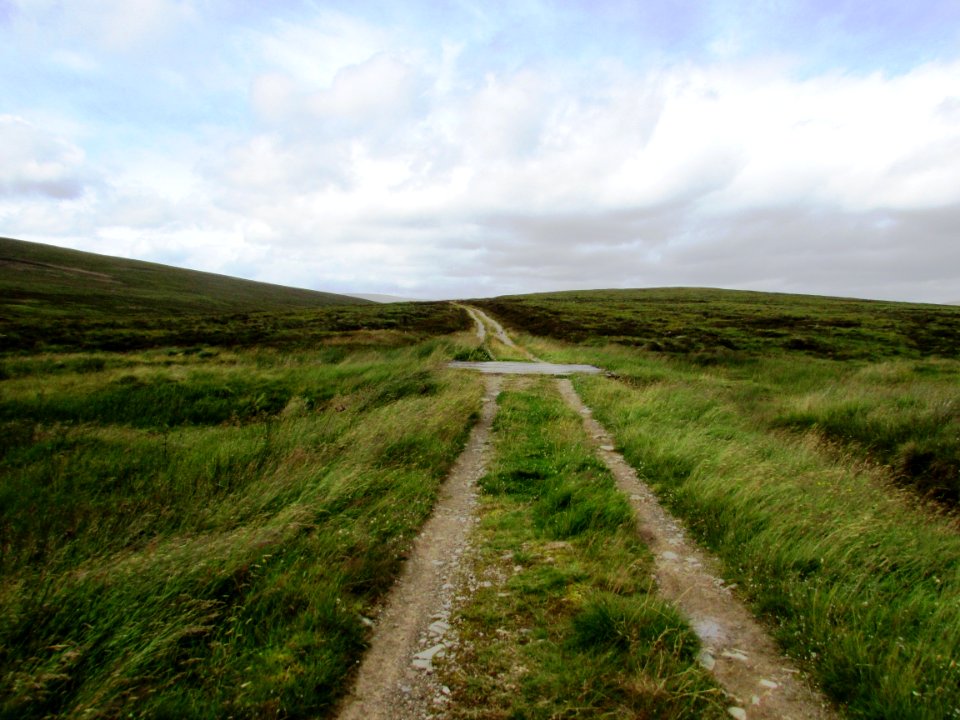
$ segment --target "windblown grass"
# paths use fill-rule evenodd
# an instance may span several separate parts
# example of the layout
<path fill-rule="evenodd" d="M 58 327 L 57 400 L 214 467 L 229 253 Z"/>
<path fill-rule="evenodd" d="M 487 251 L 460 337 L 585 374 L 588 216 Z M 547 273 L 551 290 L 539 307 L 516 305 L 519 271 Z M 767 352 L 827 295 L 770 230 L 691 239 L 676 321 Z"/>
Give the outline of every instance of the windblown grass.
<path fill-rule="evenodd" d="M 628 460 L 698 537 L 724 559 L 728 580 L 740 583 L 748 600 L 773 624 L 783 647 L 810 667 L 828 693 L 847 708 L 851 718 L 940 718 L 960 716 L 960 673 L 955 652 L 960 643 L 960 539 L 955 522 L 919 507 L 913 497 L 895 491 L 888 471 L 826 444 L 815 433 L 792 438 L 760 426 L 733 400 L 726 380 L 677 372 L 640 359 L 637 368 L 647 367 L 649 381 L 640 387 L 602 378 L 582 378 L 576 383 L 599 420 L 612 429 Z"/>
<path fill-rule="evenodd" d="M 562 338 L 577 323 L 585 344 L 563 344 L 538 336 L 523 339 L 535 353 L 553 361 L 594 363 L 616 373 L 618 379 L 582 378 L 575 382 L 598 419 L 613 431 L 625 456 L 664 501 L 724 562 L 727 579 L 738 583 L 745 598 L 770 622 L 781 645 L 815 674 L 825 691 L 856 718 L 960 718 L 960 537 L 954 507 L 958 487 L 958 364 L 955 353 L 916 329 L 925 313 L 938 316 L 929 330 L 946 337 L 957 322 L 956 309 L 888 304 L 822 303 L 800 298 L 793 308 L 822 323 L 832 312 L 841 323 L 823 323 L 823 341 L 831 351 L 773 345 L 750 322 L 728 330 L 753 338 L 735 350 L 693 342 L 688 347 L 656 348 L 640 343 L 604 345 L 604 335 L 591 333 L 614 312 L 609 303 L 630 293 L 584 294 L 532 300 L 539 312 L 562 307 L 569 312 L 548 331 Z M 643 302 L 622 317 L 642 311 L 648 323 L 668 323 L 686 317 L 688 338 L 716 325 L 728 312 L 723 293 L 703 293 L 700 320 L 689 314 L 697 292 L 690 290 L 676 309 Z M 516 326 L 538 332 L 543 329 L 523 321 L 524 300 L 513 300 Z M 762 317 L 770 313 L 757 304 L 752 311 Z"/>
<path fill-rule="evenodd" d="M 433 340 L 403 348 L 227 351 L 37 356 L 11 359 L 0 406 L 4 448 L 0 472 L 0 718 L 159 716 L 182 717 L 303 717 L 327 714 L 340 695 L 367 638 L 363 617 L 391 583 L 407 545 L 432 507 L 437 487 L 460 450 L 480 404 L 480 381 L 441 369 L 456 349 L 448 340 Z"/>
<path fill-rule="evenodd" d="M 960 308 L 712 290 L 663 289 L 639 291 L 602 291 L 523 296 L 476 302 L 534 337 L 525 338 L 528 348 L 557 360 L 589 361 L 618 373 L 627 383 L 644 384 L 663 375 L 665 366 L 684 371 L 693 382 L 700 375 L 722 379 L 743 411 L 768 427 L 816 431 L 826 439 L 846 445 L 866 459 L 890 466 L 898 482 L 954 507 L 960 497 Z M 578 343 L 562 352 L 548 343 L 537 349 L 543 336 Z M 783 338 L 798 328 L 804 328 L 803 343 Z M 636 356 L 650 361 L 637 365 Z"/>

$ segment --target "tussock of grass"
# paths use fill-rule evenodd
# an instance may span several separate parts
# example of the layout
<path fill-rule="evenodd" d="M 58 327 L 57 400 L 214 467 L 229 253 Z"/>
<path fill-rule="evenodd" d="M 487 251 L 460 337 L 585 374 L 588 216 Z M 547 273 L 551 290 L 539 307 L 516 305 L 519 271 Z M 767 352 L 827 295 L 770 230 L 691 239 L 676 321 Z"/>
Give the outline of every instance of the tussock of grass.
<path fill-rule="evenodd" d="M 454 690 L 453 717 L 515 717 L 542 718 L 627 716 L 641 718 L 725 717 L 719 693 L 693 659 L 700 644 L 679 616 L 655 596 L 651 577 L 652 559 L 637 537 L 632 513 L 605 470 L 588 449 L 579 417 L 565 407 L 550 380 L 501 394 L 496 426 L 496 460 L 483 480 L 482 521 L 477 540 L 479 556 L 474 570 L 481 585 L 461 613 L 459 624 L 461 650 L 443 680 Z"/>
<path fill-rule="evenodd" d="M 443 340 L 410 347 L 285 353 L 252 351 L 105 356 L 103 366 L 90 368 L 81 357 L 21 358 L 16 376 L 5 380 L 0 412 L 7 433 L 0 468 L 0 717 L 25 718 L 53 716 L 292 717 L 324 715 L 342 693 L 347 676 L 363 649 L 367 632 L 361 617 L 390 585 L 408 544 L 432 507 L 437 487 L 459 451 L 480 404 L 479 379 L 442 370 L 442 364 L 456 349 Z"/>

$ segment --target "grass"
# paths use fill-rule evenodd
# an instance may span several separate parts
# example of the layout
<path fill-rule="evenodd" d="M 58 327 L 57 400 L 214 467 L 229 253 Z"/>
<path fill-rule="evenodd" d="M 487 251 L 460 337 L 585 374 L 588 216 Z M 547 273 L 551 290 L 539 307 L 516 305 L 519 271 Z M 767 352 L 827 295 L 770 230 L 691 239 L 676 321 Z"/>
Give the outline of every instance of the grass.
<path fill-rule="evenodd" d="M 613 430 L 628 460 L 697 537 L 724 559 L 728 579 L 739 583 L 756 610 L 770 621 L 783 648 L 809 666 L 827 693 L 846 708 L 850 718 L 943 718 L 960 716 L 960 673 L 955 652 L 960 645 L 960 540 L 955 522 L 927 512 L 893 489 L 884 470 L 827 446 L 814 435 L 786 438 L 755 427 L 725 395 L 704 379 L 694 383 L 680 376 L 635 389 L 607 379 L 583 379 L 577 383 L 599 419 Z"/>
<path fill-rule="evenodd" d="M 465 348 L 453 336 L 416 341 L 408 334 L 396 334 L 366 346 L 364 338 L 331 335 L 332 343 L 311 348 L 159 348 L 137 353 L 82 352 L 7 356 L 0 413 L 0 717 L 311 717 L 329 715 L 367 641 L 364 617 L 389 587 L 410 542 L 433 505 L 438 486 L 460 450 L 480 405 L 481 387 L 477 378 L 444 370 L 445 361 Z"/>
<path fill-rule="evenodd" d="M 772 430 L 791 429 L 801 435 L 811 429 L 826 440 L 846 447 L 865 459 L 889 466 L 896 482 L 954 508 L 960 500 L 960 320 L 960 308 L 727 291 L 668 290 L 608 291 L 523 296 L 476 303 L 510 319 L 515 328 L 533 334 L 527 345 L 538 354 L 552 353 L 551 359 L 595 363 L 620 374 L 624 382 L 638 387 L 663 377 L 668 368 L 684 371 L 693 383 L 701 375 L 725 384 L 744 415 Z M 820 345 L 785 342 L 779 333 L 799 326 L 807 327 Z M 548 346 L 538 350 L 538 336 L 574 343 L 564 352 Z"/>
<path fill-rule="evenodd" d="M 721 695 L 695 661 L 700 642 L 679 616 L 655 595 L 651 555 L 637 537 L 632 511 L 588 446 L 579 417 L 564 405 L 550 380 L 529 383 L 518 381 L 499 397 L 499 413 L 494 425 L 496 458 L 482 482 L 481 524 L 475 541 L 477 589 L 464 607 L 457 622 L 461 645 L 456 661 L 448 665 L 443 678 L 453 692 L 452 717 L 522 717 L 531 718 L 614 717 L 658 718 L 725 717 Z"/>
<path fill-rule="evenodd" d="M 310 309 L 327 305 L 360 305 L 368 302 L 343 295 L 291 288 L 139 261 L 106 256 L 0 237 L 0 306 L 3 316 L 34 318 L 41 316 L 96 318 L 114 318 L 119 315 L 136 315 L 219 314 L 227 312 L 254 312 Z"/>
<path fill-rule="evenodd" d="M 16 356 L 63 351 L 84 352 L 123 352 L 172 347 L 178 351 L 199 353 L 209 346 L 224 348 L 310 348 L 318 345 L 375 346 L 389 347 L 423 340 L 436 335 L 456 332 L 467 327 L 469 321 L 463 313 L 446 303 L 402 303 L 386 305 L 332 306 L 306 310 L 258 312 L 226 312 L 215 315 L 175 315 L 155 314 L 110 316 L 100 319 L 82 316 L 63 318 L 47 315 L 35 318 L 0 318 L 0 329 L 9 358 L 0 368 L 0 378 L 16 373 Z"/>
<path fill-rule="evenodd" d="M 478 412 L 480 379 L 444 369 L 445 360 L 515 357 L 497 342 L 480 347 L 464 333 L 473 325 L 462 309 L 439 303 L 313 307 L 316 297 L 276 294 L 266 306 L 224 280 L 79 255 L 20 258 L 5 282 L 0 324 L 0 717 L 315 717 L 330 715 L 367 640 L 366 616 L 386 591 Z M 960 495 L 960 309 L 754 293 L 677 289 L 544 295 L 476 302 L 526 335 L 523 344 L 547 360 L 596 363 L 617 375 L 577 379 L 579 391 L 659 496 L 724 563 L 725 575 L 850 718 L 960 718 L 960 538 L 955 507 Z M 579 418 L 564 407 L 548 381 L 513 381 L 500 400 L 494 467 L 483 482 L 476 590 L 460 617 L 461 655 L 449 678 L 459 717 L 722 717 L 721 697 L 694 661 L 696 637 L 652 592 L 651 559 L 636 535 L 629 509 L 587 447 Z M 111 292 L 121 283 L 141 286 L 146 295 Z"/>
<path fill-rule="evenodd" d="M 783 648 L 800 661 L 850 718 L 960 718 L 960 604 L 960 537 L 954 507 L 957 486 L 958 361 L 903 344 L 893 349 L 886 342 L 870 349 L 863 337 L 845 342 L 827 328 L 823 332 L 836 351 L 831 357 L 799 347 L 764 347 L 762 337 L 752 351 L 655 350 L 638 343 L 605 344 L 605 335 L 591 335 L 574 344 L 532 336 L 527 345 L 539 355 L 554 361 L 590 362 L 614 371 L 618 378 L 584 377 L 575 382 L 598 419 L 613 431 L 627 459 L 700 540 L 722 558 L 726 579 L 738 583 L 744 597 L 769 623 Z M 609 294 L 600 293 L 594 305 L 584 293 L 566 320 L 569 326 L 589 326 L 589 318 L 615 314 Z M 650 323 L 668 322 L 673 308 L 658 314 L 644 305 Z M 890 322 L 889 337 L 906 338 L 910 327 Z M 729 310 L 704 303 L 701 312 L 722 316 Z M 795 310 L 811 304 L 811 317 L 827 311 L 799 298 Z M 857 327 L 871 327 L 866 311 L 887 311 L 867 305 Z M 896 307 L 904 318 L 924 308 Z M 954 310 L 927 308 L 948 318 Z M 559 304 L 570 309 L 569 298 L 561 294 Z"/>
<path fill-rule="evenodd" d="M 955 307 L 767 293 L 689 288 L 666 288 L 662 289 L 587 291 L 526 295 L 471 301 L 510 326 L 537 335 L 590 344 L 620 343 L 667 355 L 696 356 L 701 363 L 726 362 L 739 356 L 788 354 L 842 360 L 872 360 L 895 357 L 922 358 L 933 356 L 960 359 L 960 308 Z"/>

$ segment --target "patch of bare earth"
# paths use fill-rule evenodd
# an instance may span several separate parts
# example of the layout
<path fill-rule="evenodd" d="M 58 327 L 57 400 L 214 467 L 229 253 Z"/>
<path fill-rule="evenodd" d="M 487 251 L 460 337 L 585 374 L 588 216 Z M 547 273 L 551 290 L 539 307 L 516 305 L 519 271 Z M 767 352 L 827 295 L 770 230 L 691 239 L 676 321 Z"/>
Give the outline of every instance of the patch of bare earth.
<path fill-rule="evenodd" d="M 454 645 L 449 623 L 460 573 L 461 561 L 474 520 L 476 497 L 475 485 L 486 469 L 489 438 L 502 378 L 491 376 L 486 379 L 484 402 L 481 417 L 442 488 L 438 502 L 415 542 L 401 575 L 376 618 L 371 645 L 361 662 L 353 689 L 342 705 L 339 717 L 343 720 L 395 720 L 428 718 L 443 712 L 448 691 L 435 679 L 432 662 L 448 653 Z"/>
<path fill-rule="evenodd" d="M 827 700 L 807 683 L 793 664 L 782 655 L 760 623 L 735 596 L 718 573 L 720 563 L 688 539 L 680 524 L 660 505 L 652 491 L 639 479 L 635 471 L 614 448 L 613 438 L 592 416 L 568 379 L 558 379 L 558 386 L 567 403 L 583 417 L 585 427 L 597 446 L 598 455 L 614 475 L 619 488 L 628 498 L 636 514 L 643 538 L 655 555 L 656 575 L 660 593 L 685 615 L 701 639 L 703 646 L 700 661 L 716 678 L 730 697 L 729 713 L 733 718 L 806 720 L 836 718 Z"/>

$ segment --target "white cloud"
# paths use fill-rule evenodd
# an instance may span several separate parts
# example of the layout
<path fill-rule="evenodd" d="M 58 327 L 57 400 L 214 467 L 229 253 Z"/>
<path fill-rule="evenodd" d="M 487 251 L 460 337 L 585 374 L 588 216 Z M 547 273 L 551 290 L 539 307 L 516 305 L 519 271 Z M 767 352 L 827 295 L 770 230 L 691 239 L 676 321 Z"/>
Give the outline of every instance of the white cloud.
<path fill-rule="evenodd" d="M 232 34 L 210 53 L 231 72 L 210 71 L 198 87 L 188 75 L 179 76 L 178 92 L 191 96 L 221 82 L 220 95 L 198 101 L 213 108 L 202 123 L 167 128 L 111 144 L 94 117 L 68 141 L 18 117 L 4 116 L 0 137 L 0 217 L 22 237 L 76 237 L 86 231 L 99 251 L 117 250 L 223 272 L 233 269 L 263 279 L 334 290 L 405 291 L 428 297 L 575 287 L 687 283 L 797 289 L 909 296 L 911 286 L 930 300 L 952 279 L 960 284 L 947 218 L 956 220 L 960 196 L 960 62 L 929 63 L 899 75 L 827 73 L 798 79 L 782 61 L 683 63 L 638 67 L 610 58 L 588 62 L 576 70 L 559 61 L 493 63 L 478 74 L 477 50 L 463 37 L 437 37 L 417 45 L 399 32 L 324 10 L 311 17 L 271 20 Z M 185 0 L 105 0 L 70 6 L 38 1 L 30 4 L 34 16 L 58 12 L 109 48 L 117 50 L 188 27 L 202 12 Z M 82 46 L 59 50 L 55 62 L 76 72 L 109 73 L 109 63 Z M 93 193 L 88 154 L 111 169 Z M 67 204 L 57 221 L 42 216 L 45 200 Z M 737 57 L 735 45 L 715 46 L 721 57 Z M 902 248 L 909 245 L 921 250 L 906 263 Z M 909 268 L 910 286 L 896 279 Z"/>
<path fill-rule="evenodd" d="M 188 23 L 197 22 L 199 16 L 192 0 L 84 0 L 80 2 L 65 2 L 61 0 L 18 0 L 14 17 L 21 29 L 40 36 L 46 35 L 47 42 L 58 37 L 71 37 L 87 43 L 91 40 L 104 49 L 113 52 L 127 52 L 165 36 Z M 72 62 L 78 62 L 78 56 L 65 54 L 60 56 Z M 91 61 L 84 59 L 81 63 L 86 66 Z"/>
<path fill-rule="evenodd" d="M 0 197 L 43 196 L 56 200 L 76 199 L 83 193 L 85 184 L 90 181 L 83 150 L 65 139 L 45 132 L 24 119 L 13 115 L 0 115 Z"/>

